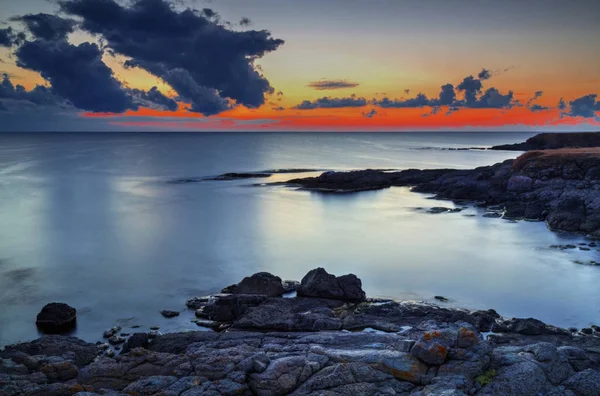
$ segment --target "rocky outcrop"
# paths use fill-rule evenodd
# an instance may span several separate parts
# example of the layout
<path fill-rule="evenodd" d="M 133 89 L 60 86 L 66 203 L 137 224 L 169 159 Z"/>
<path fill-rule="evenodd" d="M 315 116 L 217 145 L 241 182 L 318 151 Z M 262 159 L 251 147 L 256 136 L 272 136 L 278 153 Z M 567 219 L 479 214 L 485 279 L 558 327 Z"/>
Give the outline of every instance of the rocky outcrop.
<path fill-rule="evenodd" d="M 414 191 L 434 194 L 441 199 L 476 202 L 480 206 L 495 207 L 489 217 L 503 217 L 509 219 L 522 219 L 546 221 L 550 228 L 556 230 L 583 233 L 595 238 L 600 238 L 600 149 L 590 149 L 577 150 L 529 151 L 517 159 L 469 170 L 406 170 L 398 172 L 364 171 L 324 173 L 320 177 L 290 180 L 288 185 L 319 191 L 334 192 L 351 192 L 395 186 L 412 186 Z"/>
<path fill-rule="evenodd" d="M 240 294 L 250 294 L 272 296 L 280 296 L 286 292 L 286 289 L 283 284 L 282 279 L 267 272 L 258 272 L 249 277 L 245 277 L 242 281 L 237 284 L 229 286 L 223 289 L 221 293 Z"/>
<path fill-rule="evenodd" d="M 356 275 L 350 274 L 337 277 L 328 273 L 324 268 L 318 268 L 309 272 L 301 281 L 297 289 L 298 296 L 311 297 L 316 297 L 346 301 L 365 301 L 366 295 L 362 288 L 362 282 Z"/>
<path fill-rule="evenodd" d="M 526 140 L 527 142 L 495 146 L 491 147 L 492 150 L 528 151 L 533 150 L 540 150 L 566 148 L 585 147 L 600 147 L 600 132 L 586 132 L 584 133 L 544 133 L 536 135 Z"/>
<path fill-rule="evenodd" d="M 43 337 L 33 342 L 9 346 L 0 352 L 0 396 L 42 395 L 149 395 L 161 396 L 228 395 L 440 395 L 560 395 L 575 396 L 600 395 L 600 332 L 576 335 L 534 319 L 505 319 L 492 310 L 482 311 L 442 308 L 433 304 L 384 300 L 347 301 L 320 297 L 285 298 L 243 294 L 220 294 L 194 300 L 201 314 L 224 311 L 228 330 L 219 332 L 188 332 L 151 336 L 146 333 L 135 333 L 124 343 L 122 353 L 117 355 L 104 344 L 91 344 L 75 338 L 55 335 Z M 347 283 L 319 268 L 308 273 L 305 284 L 336 286 L 343 290 Z M 357 277 L 348 283 L 360 289 L 360 281 Z"/>
<path fill-rule="evenodd" d="M 37 316 L 36 323 L 37 327 L 42 331 L 46 333 L 63 333 L 73 329 L 76 325 L 76 309 L 64 303 L 50 303 L 45 305 Z"/>

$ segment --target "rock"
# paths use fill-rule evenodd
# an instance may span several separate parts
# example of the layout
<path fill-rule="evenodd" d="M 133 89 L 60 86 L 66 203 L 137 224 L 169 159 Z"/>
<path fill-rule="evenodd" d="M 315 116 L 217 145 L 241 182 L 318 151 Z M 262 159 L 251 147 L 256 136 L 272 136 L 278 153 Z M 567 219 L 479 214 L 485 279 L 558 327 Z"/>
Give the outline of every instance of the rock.
<path fill-rule="evenodd" d="M 74 364 L 80 367 L 88 364 L 98 356 L 101 350 L 98 345 L 88 343 L 77 338 L 57 335 L 47 335 L 33 341 L 19 344 L 6 346 L 4 350 L 0 351 L 0 357 L 5 358 L 13 358 L 24 355 L 35 356 L 39 355 L 48 356 L 56 356 L 73 361 Z"/>
<path fill-rule="evenodd" d="M 180 315 L 180 312 L 178 311 L 166 310 L 162 310 L 160 313 L 166 318 L 171 318 L 176 317 Z"/>
<path fill-rule="evenodd" d="M 359 278 L 352 274 L 336 277 L 322 268 L 318 268 L 309 272 L 302 280 L 297 290 L 298 296 L 325 298 L 347 301 L 362 301 L 366 300 L 366 295 L 362 288 L 362 283 Z"/>
<path fill-rule="evenodd" d="M 282 282 L 285 292 L 288 293 L 297 291 L 298 287 L 299 287 L 300 283 L 299 281 L 291 280 L 286 280 Z"/>
<path fill-rule="evenodd" d="M 116 345 L 124 343 L 126 341 L 125 338 L 117 335 L 114 335 L 108 339 L 108 342 L 112 345 Z"/>
<path fill-rule="evenodd" d="M 600 396 L 600 372 L 596 370 L 587 369 L 572 376 L 563 383 L 564 387 L 571 390 L 578 396 Z"/>
<path fill-rule="evenodd" d="M 229 286 L 222 291 L 223 293 L 240 294 L 253 294 L 271 296 L 280 296 L 286 292 L 284 287 L 280 278 L 267 272 L 259 272 L 249 277 L 245 277 L 241 282 L 236 285 Z"/>
<path fill-rule="evenodd" d="M 123 348 L 121 353 L 123 354 L 128 352 L 133 349 L 138 348 L 147 348 L 149 345 L 149 337 L 147 333 L 135 333 L 129 337 L 125 343 L 124 342 Z"/>
<path fill-rule="evenodd" d="M 502 213 L 493 212 L 490 212 L 483 214 L 482 217 L 489 218 L 501 218 L 503 216 Z"/>
<path fill-rule="evenodd" d="M 117 326 L 105 331 L 103 334 L 104 339 L 105 338 L 109 338 L 117 334 L 121 329 L 122 328 Z"/>
<path fill-rule="evenodd" d="M 46 305 L 45 305 L 37 316 L 36 325 L 42 331 L 46 333 L 63 333 L 72 330 L 76 325 L 76 309 L 64 303 L 51 303 Z"/>
<path fill-rule="evenodd" d="M 533 181 L 530 177 L 518 175 L 511 177 L 508 181 L 507 187 L 507 191 L 521 193 L 526 192 L 531 190 L 533 185 Z"/>
<path fill-rule="evenodd" d="M 411 350 L 411 354 L 423 362 L 430 365 L 442 365 L 445 361 L 451 346 L 455 341 L 451 340 L 445 332 L 437 331 L 431 331 L 425 333 L 414 345 Z"/>
<path fill-rule="evenodd" d="M 255 295 L 233 294 L 231 295 L 221 295 L 214 298 L 209 305 L 205 305 L 199 308 L 196 312 L 196 316 L 200 318 L 206 318 L 213 321 L 222 322 L 231 322 L 237 319 L 245 313 L 250 308 L 259 305 L 268 298 L 264 295 Z"/>
<path fill-rule="evenodd" d="M 72 363 L 68 361 L 63 361 L 59 362 L 52 362 L 43 364 L 40 368 L 40 371 L 45 374 L 48 379 L 49 383 L 60 382 L 64 382 L 71 379 L 76 378 L 78 374 L 78 368 Z"/>
<path fill-rule="evenodd" d="M 516 363 L 499 369 L 497 375 L 493 378 L 492 382 L 484 386 L 477 395 L 492 396 L 500 395 L 513 396 L 539 396 L 544 391 L 550 388 L 549 384 L 542 369 L 536 363 L 525 361 L 524 362 Z"/>

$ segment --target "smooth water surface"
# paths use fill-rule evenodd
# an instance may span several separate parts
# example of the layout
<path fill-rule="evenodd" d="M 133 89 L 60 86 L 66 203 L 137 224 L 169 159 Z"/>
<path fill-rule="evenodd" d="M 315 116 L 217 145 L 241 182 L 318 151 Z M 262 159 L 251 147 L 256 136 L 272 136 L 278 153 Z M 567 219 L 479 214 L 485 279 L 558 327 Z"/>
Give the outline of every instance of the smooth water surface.
<path fill-rule="evenodd" d="M 233 171 L 256 171 L 277 168 L 349 169 L 376 168 L 468 168 L 491 164 L 519 155 L 513 152 L 440 150 L 433 148 L 470 147 L 522 141 L 532 134 L 505 133 L 299 134 L 10 134 L 0 135 L 0 345 L 36 338 L 35 316 L 43 305 L 54 300 L 68 303 L 79 309 L 77 335 L 92 342 L 99 339 L 104 329 L 117 325 L 161 326 L 162 331 L 196 328 L 184 306 L 187 297 L 214 292 L 255 272 L 268 271 L 287 279 L 300 279 L 309 270 L 320 265 L 335 274 L 355 273 L 362 279 L 367 295 L 428 300 L 437 294 L 449 297 L 452 305 L 473 308 L 493 308 L 505 316 L 535 317 L 556 325 L 581 327 L 600 322 L 600 267 L 576 265 L 573 261 L 598 259 L 598 251 L 557 251 L 548 247 L 553 244 L 583 242 L 582 237 L 556 234 L 547 230 L 545 224 L 482 218 L 480 209 L 470 208 L 460 213 L 428 214 L 419 208 L 454 205 L 400 188 L 346 195 L 326 195 L 280 187 L 253 187 L 254 180 L 169 184 L 175 178 L 208 176 Z M 184 310 L 179 319 L 166 320 L 157 312 L 162 309 Z M 292 179 L 297 174 L 278 174 L 261 182 Z"/>

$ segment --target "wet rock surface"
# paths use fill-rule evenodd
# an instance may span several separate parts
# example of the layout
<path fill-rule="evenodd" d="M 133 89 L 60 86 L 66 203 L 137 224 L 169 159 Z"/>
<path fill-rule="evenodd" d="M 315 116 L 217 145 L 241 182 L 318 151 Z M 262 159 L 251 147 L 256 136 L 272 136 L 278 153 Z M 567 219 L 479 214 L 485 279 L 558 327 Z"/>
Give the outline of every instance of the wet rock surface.
<path fill-rule="evenodd" d="M 219 315 L 224 331 L 198 331 L 151 336 L 147 333 L 135 333 L 124 342 L 120 355 L 103 344 L 91 344 L 73 337 L 50 335 L 31 342 L 9 346 L 0 352 L 0 395 L 179 395 L 464 395 L 600 395 L 600 334 L 593 325 L 589 334 L 579 334 L 551 326 L 534 319 L 503 318 L 493 310 L 477 311 L 441 307 L 431 303 L 374 299 L 348 300 L 304 296 L 293 298 L 245 294 L 219 294 L 193 300 L 199 315 Z M 337 277 L 317 268 L 307 275 L 305 285 L 331 285 L 360 294 L 360 279 Z M 115 330 L 105 334 L 121 338 Z"/>

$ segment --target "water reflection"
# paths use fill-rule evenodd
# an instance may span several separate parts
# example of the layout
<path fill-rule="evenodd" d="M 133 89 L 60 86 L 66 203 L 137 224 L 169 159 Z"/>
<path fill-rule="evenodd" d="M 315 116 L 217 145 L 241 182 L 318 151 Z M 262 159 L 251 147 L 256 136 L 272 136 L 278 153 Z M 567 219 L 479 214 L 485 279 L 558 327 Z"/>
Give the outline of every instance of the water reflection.
<path fill-rule="evenodd" d="M 548 232 L 544 224 L 481 218 L 482 211 L 471 207 L 460 213 L 429 214 L 417 209 L 438 206 L 454 207 L 452 203 L 432 200 L 401 187 L 355 194 L 319 194 L 282 187 L 249 187 L 254 181 L 211 182 L 179 185 L 165 183 L 169 178 L 213 175 L 225 172 L 283 168 L 318 168 L 322 169 L 426 167 L 422 164 L 476 166 L 504 159 L 507 153 L 411 150 L 439 138 L 439 144 L 450 144 L 445 138 L 426 136 L 426 143 L 413 136 L 258 135 L 254 136 L 145 136 L 79 135 L 58 137 L 1 137 L 0 157 L 0 345 L 37 337 L 33 318 L 44 304 L 53 301 L 67 302 L 79 309 L 77 336 L 96 341 L 104 329 L 121 323 L 144 326 L 161 325 L 161 331 L 195 329 L 192 311 L 185 311 L 175 320 L 163 319 L 160 309 L 183 309 L 186 297 L 214 292 L 256 271 L 269 271 L 287 279 L 299 279 L 313 267 L 323 266 L 335 274 L 358 273 L 369 296 L 427 299 L 444 294 L 454 305 L 478 308 L 494 308 L 504 315 L 533 316 L 561 326 L 583 326 L 600 321 L 600 308 L 584 302 L 599 300 L 600 268 L 577 265 L 571 261 L 597 259 L 598 251 L 559 251 L 547 248 L 553 244 L 578 243 L 582 238 Z M 300 175 L 274 175 L 269 181 L 287 180 Z M 523 140 L 509 135 L 500 143 Z"/>

